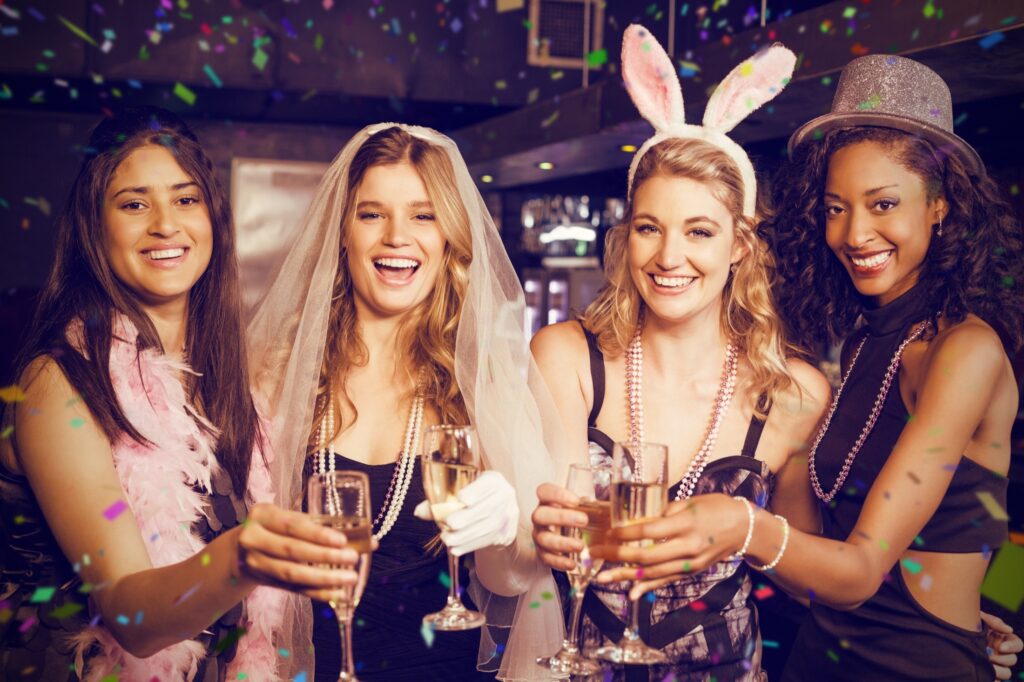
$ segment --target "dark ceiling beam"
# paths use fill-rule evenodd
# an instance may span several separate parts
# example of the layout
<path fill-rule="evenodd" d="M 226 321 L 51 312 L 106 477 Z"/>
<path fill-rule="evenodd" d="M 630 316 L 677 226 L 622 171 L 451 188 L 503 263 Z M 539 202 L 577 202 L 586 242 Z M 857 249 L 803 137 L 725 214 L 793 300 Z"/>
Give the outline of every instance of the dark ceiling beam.
<path fill-rule="evenodd" d="M 914 2 L 870 3 L 840 0 L 734 36 L 728 40 L 693 48 L 687 60 L 701 67 L 696 77 L 681 79 L 689 122 L 698 121 L 713 86 L 743 59 L 771 42 L 782 42 L 796 51 L 799 59 L 794 79 L 783 95 L 745 120 L 733 133 L 739 142 L 748 143 L 788 136 L 795 126 L 828 109 L 837 74 L 848 61 L 863 54 L 880 53 L 914 56 L 939 71 L 949 83 L 956 103 L 990 98 L 1024 91 L 1024 30 L 1024 17 L 1019 0 L 994 0 L 983 3 L 945 3 L 940 9 Z M 517 186 L 555 178 L 627 166 L 630 157 L 618 149 L 625 144 L 639 144 L 651 134 L 651 127 L 639 117 L 619 79 L 613 79 L 476 124 L 453 133 L 475 176 L 492 175 L 494 187 Z M 547 172 L 536 167 L 541 160 L 556 165 Z"/>

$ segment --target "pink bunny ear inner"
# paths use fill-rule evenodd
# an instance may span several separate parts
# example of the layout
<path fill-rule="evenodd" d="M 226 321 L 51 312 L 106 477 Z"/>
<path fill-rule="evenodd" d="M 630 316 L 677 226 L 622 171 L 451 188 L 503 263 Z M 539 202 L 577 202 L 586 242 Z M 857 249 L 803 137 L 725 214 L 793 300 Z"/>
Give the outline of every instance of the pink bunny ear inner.
<path fill-rule="evenodd" d="M 622 49 L 622 70 L 624 79 L 631 98 L 641 114 L 657 130 L 663 130 L 677 124 L 684 123 L 684 106 L 682 93 L 673 62 L 650 32 L 642 26 L 635 24 L 628 27 L 624 33 Z"/>
<path fill-rule="evenodd" d="M 796 55 L 779 43 L 746 60 L 733 69 L 719 85 L 709 100 L 703 119 L 703 126 L 724 132 L 728 132 L 755 110 L 778 95 L 790 80 L 796 63 Z"/>

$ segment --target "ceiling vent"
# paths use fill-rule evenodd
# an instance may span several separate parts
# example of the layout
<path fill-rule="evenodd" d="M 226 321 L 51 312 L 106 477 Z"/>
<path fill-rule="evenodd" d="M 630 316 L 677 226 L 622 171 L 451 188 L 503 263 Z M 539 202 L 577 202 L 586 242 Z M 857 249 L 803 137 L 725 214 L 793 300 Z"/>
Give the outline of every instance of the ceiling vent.
<path fill-rule="evenodd" d="M 588 67 L 586 56 L 603 48 L 603 0 L 531 0 L 529 10 L 530 25 L 527 63 L 534 66 L 548 66 L 572 68 L 600 68 L 601 60 L 592 60 Z"/>

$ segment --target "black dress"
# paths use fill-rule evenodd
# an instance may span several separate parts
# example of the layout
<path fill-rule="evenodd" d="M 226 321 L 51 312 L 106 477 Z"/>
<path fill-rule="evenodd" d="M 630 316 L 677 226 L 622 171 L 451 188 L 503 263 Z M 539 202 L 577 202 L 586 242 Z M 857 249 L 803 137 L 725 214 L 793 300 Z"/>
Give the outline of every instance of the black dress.
<path fill-rule="evenodd" d="M 422 633 L 421 622 L 423 616 L 440 610 L 446 603 L 448 563 L 443 545 L 427 549 L 438 533 L 436 524 L 416 518 L 411 511 L 425 498 L 418 457 L 412 479 L 397 521 L 373 555 L 367 585 L 355 614 L 353 630 L 353 657 L 358 678 L 366 682 L 377 680 L 392 682 L 431 680 L 494 680 L 494 675 L 477 672 L 479 630 Z M 336 621 L 331 607 L 321 602 L 312 602 L 316 682 L 336 682 L 340 668 L 340 639 Z M 372 514 L 376 515 L 382 507 L 396 464 L 369 465 L 339 456 L 336 468 L 364 472 L 369 478 Z M 469 561 L 464 557 L 460 563 L 460 585 L 464 587 L 470 583 L 466 567 Z M 468 608 L 475 608 L 465 591 L 462 597 Z M 307 458 L 307 478 L 311 470 L 312 458 Z"/>
<path fill-rule="evenodd" d="M 985 635 L 981 629 L 968 631 L 940 619 L 919 604 L 909 590 L 898 562 L 872 598 L 854 610 L 839 611 L 812 601 L 810 613 L 798 635 L 783 677 L 786 682 L 832 680 L 903 680 L 992 681 L 994 669 L 987 659 Z M 824 488 L 833 486 L 849 450 L 865 424 L 891 359 L 912 326 L 929 316 L 925 294 L 919 285 L 886 306 L 863 311 L 868 325 L 847 341 L 853 347 L 867 339 L 847 383 L 836 413 L 816 455 L 817 472 Z M 1007 479 L 963 457 L 938 508 L 914 542 L 913 550 L 953 553 L 987 552 L 999 547 L 1007 536 L 1007 522 L 995 520 L 980 502 L 978 492 L 988 492 L 1006 508 Z M 843 488 L 829 504 L 821 506 L 825 536 L 842 542 L 851 534 L 870 490 L 910 417 L 900 394 L 898 371 L 874 428 L 855 459 Z"/>
<path fill-rule="evenodd" d="M 630 682 L 673 680 L 677 682 L 707 682 L 711 681 L 750 682 L 764 679 L 760 666 L 761 650 L 756 608 L 753 602 L 751 572 L 744 562 L 721 561 L 699 574 L 691 575 L 653 591 L 654 600 L 643 598 L 639 604 L 639 635 L 644 642 L 668 655 L 669 665 L 627 666 L 615 672 L 615 677 Z M 709 463 L 698 480 L 694 495 L 717 493 L 743 497 L 760 506 L 766 506 L 774 478 L 766 463 L 754 457 L 764 425 L 763 421 L 752 418 L 740 454 L 720 458 Z M 621 638 L 629 613 L 628 592 L 631 582 L 608 584 L 591 583 L 584 597 L 581 644 L 586 651 L 617 642 Z M 610 460 L 613 442 L 595 425 L 603 403 L 605 382 L 604 359 L 593 334 L 584 328 L 590 352 L 590 367 L 594 393 L 593 405 L 588 421 L 592 461 Z M 674 499 L 679 487 L 678 483 L 669 490 L 669 499 Z M 559 579 L 561 588 L 567 591 L 567 580 Z"/>

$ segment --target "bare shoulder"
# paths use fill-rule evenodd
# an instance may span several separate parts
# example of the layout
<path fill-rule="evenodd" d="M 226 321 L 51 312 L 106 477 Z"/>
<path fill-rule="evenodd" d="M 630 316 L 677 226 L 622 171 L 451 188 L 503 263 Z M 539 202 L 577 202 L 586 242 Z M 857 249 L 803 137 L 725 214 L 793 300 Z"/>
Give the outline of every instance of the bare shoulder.
<path fill-rule="evenodd" d="M 823 373 L 808 362 L 797 358 L 789 358 L 787 362 L 787 368 L 794 381 L 785 390 L 779 399 L 781 410 L 788 420 L 804 421 L 809 419 L 817 423 L 831 399 L 832 391 L 831 386 Z"/>
<path fill-rule="evenodd" d="M 587 341 L 580 324 L 575 321 L 568 321 L 542 327 L 534 336 L 531 342 L 531 350 L 539 363 L 554 361 L 566 362 L 582 356 L 587 358 Z"/>
<path fill-rule="evenodd" d="M 25 368 L 18 380 L 18 385 L 25 394 L 27 403 L 35 403 L 56 398 L 63 399 L 74 393 L 73 387 L 59 364 L 50 355 L 42 355 L 33 359 Z"/>
<path fill-rule="evenodd" d="M 995 330 L 982 319 L 972 314 L 967 316 L 963 321 L 940 329 L 929 345 L 929 355 L 933 358 L 946 358 L 958 356 L 970 356 L 971 363 L 1001 363 L 1007 356 L 1001 340 Z"/>

